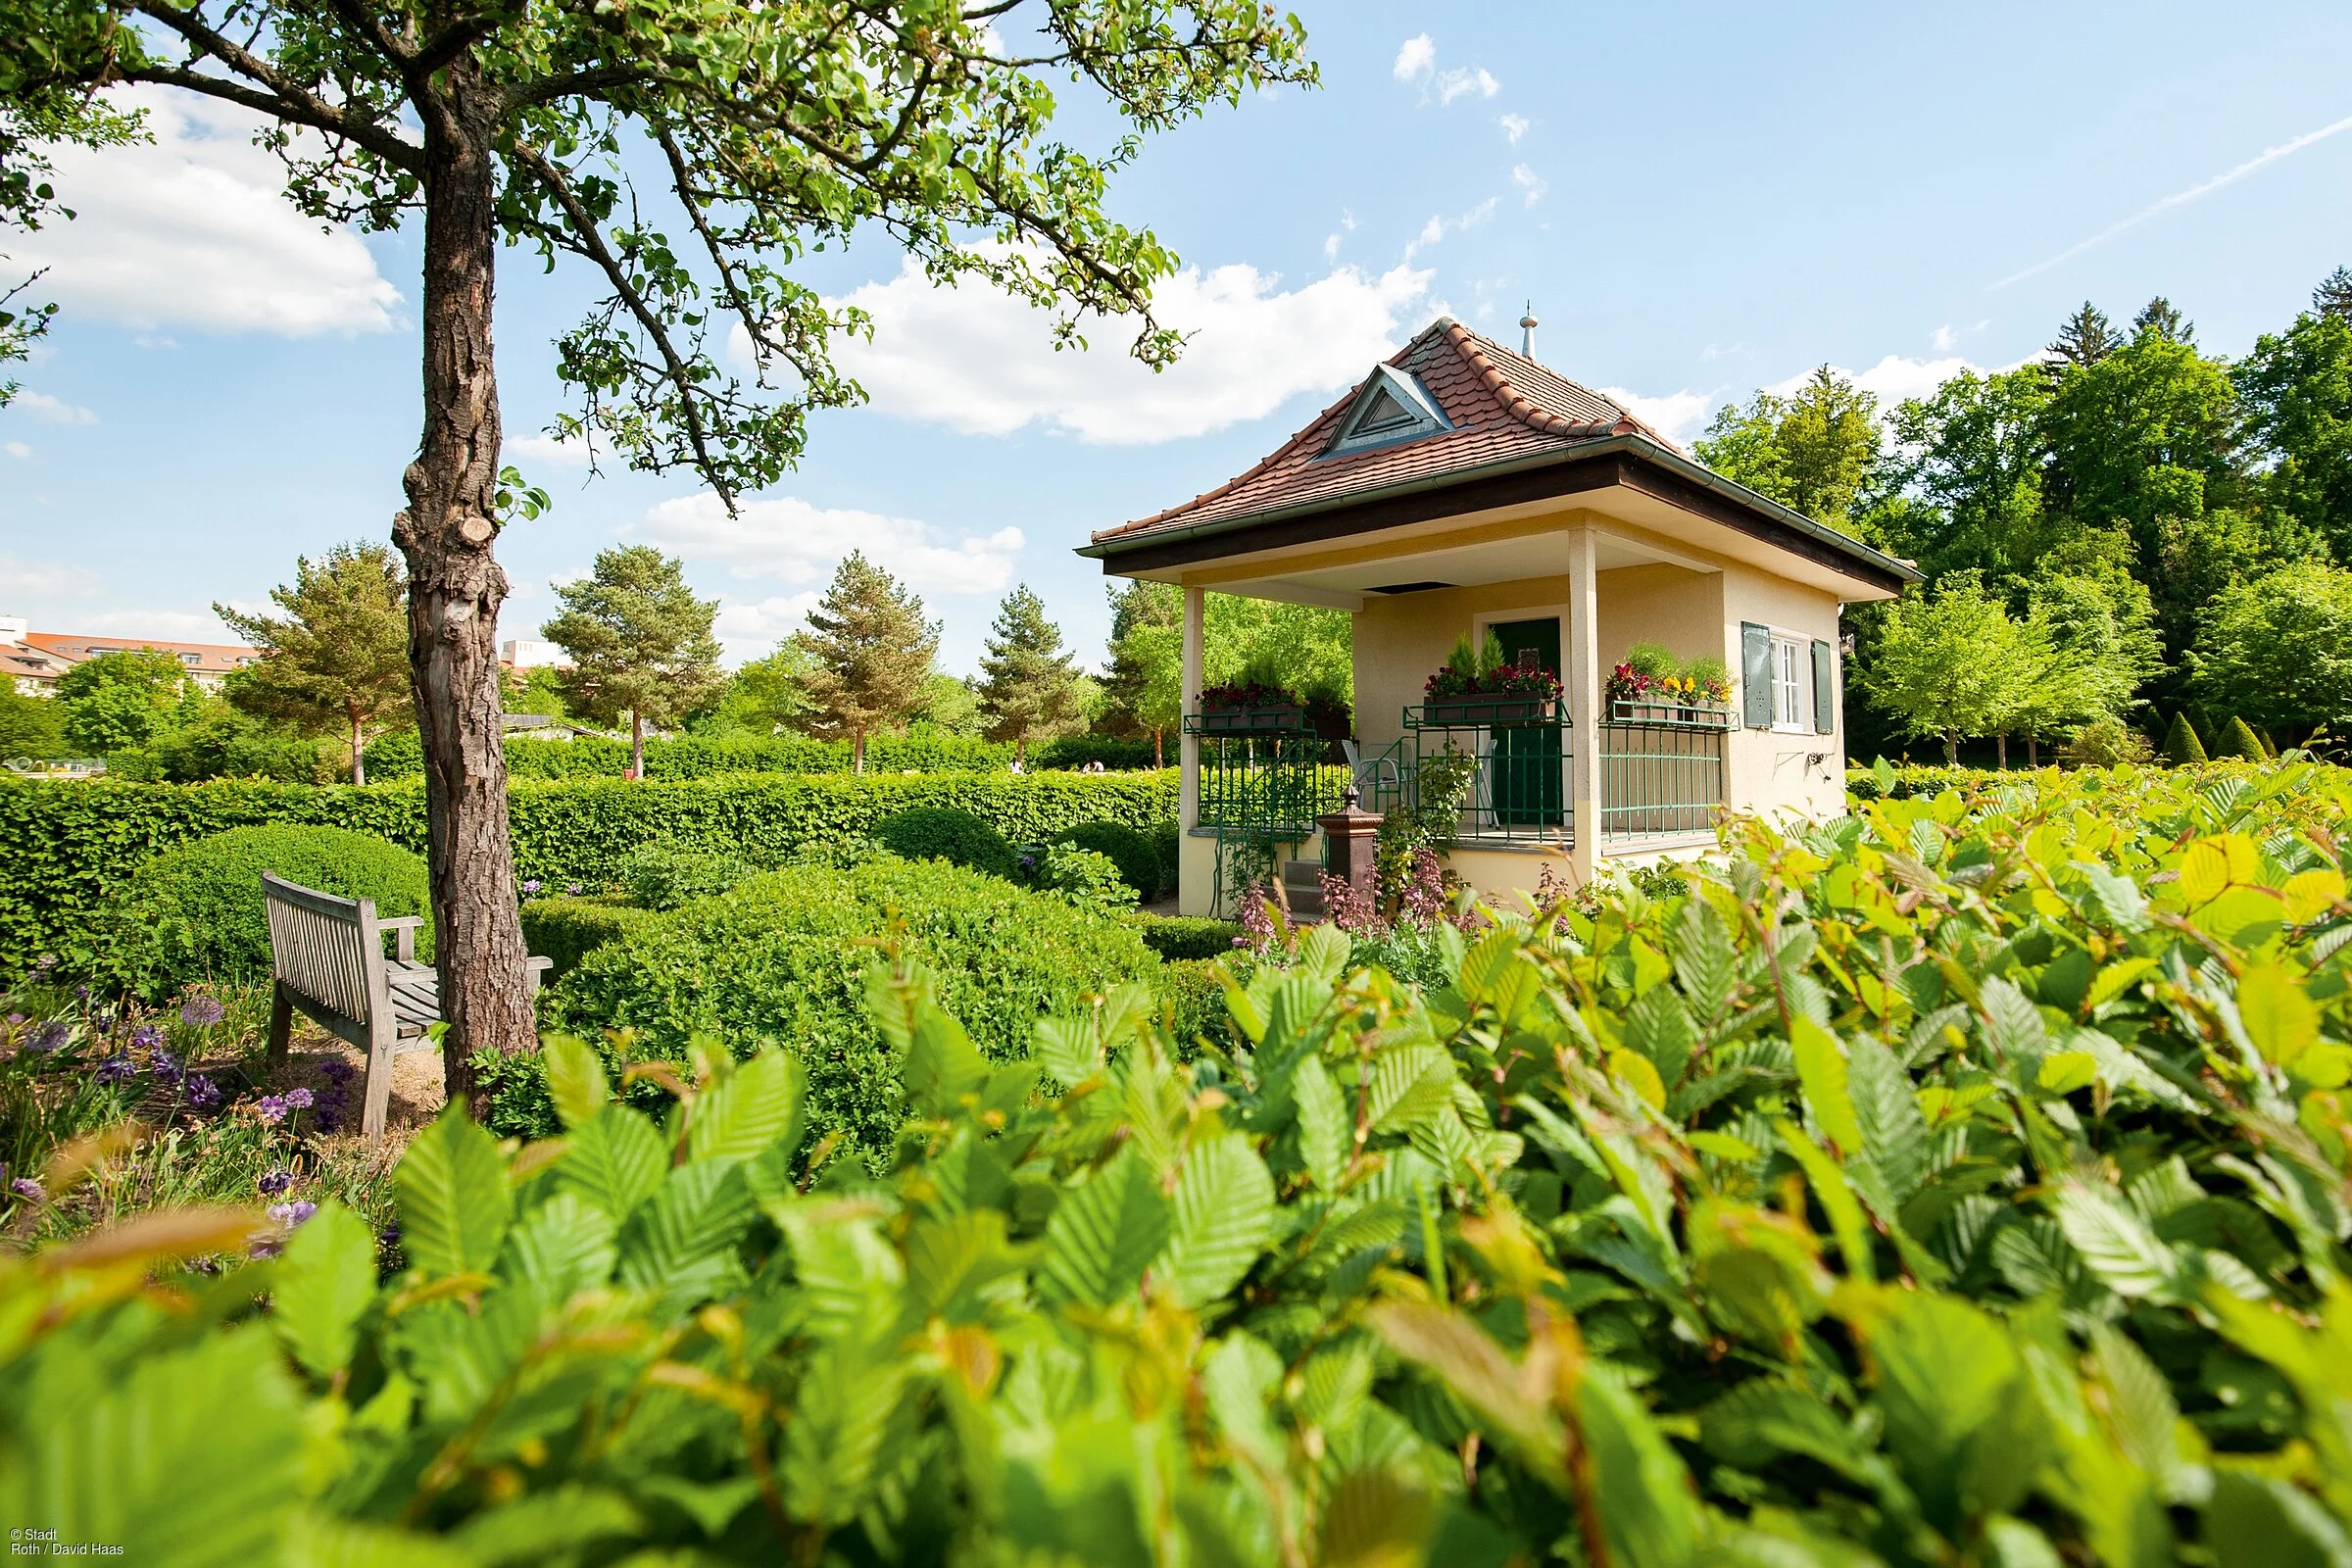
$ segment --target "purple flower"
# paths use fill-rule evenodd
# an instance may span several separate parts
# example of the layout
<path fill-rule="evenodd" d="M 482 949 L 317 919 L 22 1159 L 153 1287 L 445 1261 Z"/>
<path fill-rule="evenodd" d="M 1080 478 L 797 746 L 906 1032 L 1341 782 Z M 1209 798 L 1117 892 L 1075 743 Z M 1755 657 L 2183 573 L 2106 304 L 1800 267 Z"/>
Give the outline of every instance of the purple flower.
<path fill-rule="evenodd" d="M 527 897 L 536 895 L 543 889 L 543 884 L 539 879 L 534 878 L 524 880 L 520 885 L 520 892 Z"/>
<path fill-rule="evenodd" d="M 194 1027 L 209 1027 L 219 1023 L 224 1015 L 224 1009 L 218 1000 L 210 996 L 198 995 L 185 1002 L 179 1009 L 179 1014 L 183 1022 Z"/>
<path fill-rule="evenodd" d="M 265 1125 L 276 1125 L 282 1121 L 289 1108 L 281 1096 L 265 1096 L 253 1102 L 255 1113 Z"/>
<path fill-rule="evenodd" d="M 267 1212 L 270 1217 L 290 1228 L 297 1227 L 313 1216 L 317 1210 L 317 1204 L 308 1200 L 296 1200 L 269 1205 Z"/>
<path fill-rule="evenodd" d="M 282 1097 L 284 1102 L 289 1109 L 303 1109 L 310 1108 L 314 1102 L 313 1093 L 307 1088 L 297 1087 L 286 1091 Z"/>
<path fill-rule="evenodd" d="M 202 1074 L 189 1074 L 186 1081 L 186 1098 L 191 1108 L 205 1110 L 213 1108 L 220 1104 L 223 1095 L 218 1085 L 210 1078 Z"/>
<path fill-rule="evenodd" d="M 331 1058 L 320 1065 L 319 1072 L 330 1084 L 338 1087 L 347 1085 L 355 1075 L 356 1070 L 350 1062 L 341 1058 Z"/>
<path fill-rule="evenodd" d="M 28 1178 L 20 1178 L 10 1183 L 11 1191 L 21 1198 L 30 1201 L 39 1202 L 45 1201 L 47 1196 L 39 1181 Z"/>
<path fill-rule="evenodd" d="M 87 1003 L 90 997 L 90 992 L 87 985 L 77 985 L 73 992 L 77 1002 Z"/>
<path fill-rule="evenodd" d="M 55 1051 L 66 1043 L 71 1034 L 71 1026 L 62 1021 L 52 1020 L 36 1026 L 27 1041 L 27 1049 L 35 1053 L 45 1054 Z"/>
<path fill-rule="evenodd" d="M 582 891 L 581 885 L 577 883 L 572 883 L 566 885 L 566 894 L 572 896 L 579 896 Z"/>
<path fill-rule="evenodd" d="M 160 1029 L 152 1024 L 141 1024 L 133 1032 L 130 1039 L 130 1045 L 134 1048 L 147 1051 L 153 1051 L 163 1046 L 164 1038 Z"/>
<path fill-rule="evenodd" d="M 169 1051 L 159 1048 L 150 1051 L 148 1058 L 148 1070 L 160 1081 L 167 1083 L 175 1083 L 179 1080 L 182 1070 L 178 1061 Z"/>
<path fill-rule="evenodd" d="M 39 972 L 45 972 L 56 967 L 60 961 L 58 956 L 51 954 L 43 954 L 36 959 L 34 967 Z"/>
<path fill-rule="evenodd" d="M 289 1190 L 295 1179 L 293 1171 L 280 1167 L 265 1173 L 257 1179 L 257 1189 L 263 1196 L 274 1198 L 282 1196 Z"/>
<path fill-rule="evenodd" d="M 137 1070 L 136 1062 L 126 1052 L 119 1052 L 106 1057 L 97 1064 L 92 1079 L 99 1084 L 112 1084 L 125 1081 L 134 1076 Z"/>

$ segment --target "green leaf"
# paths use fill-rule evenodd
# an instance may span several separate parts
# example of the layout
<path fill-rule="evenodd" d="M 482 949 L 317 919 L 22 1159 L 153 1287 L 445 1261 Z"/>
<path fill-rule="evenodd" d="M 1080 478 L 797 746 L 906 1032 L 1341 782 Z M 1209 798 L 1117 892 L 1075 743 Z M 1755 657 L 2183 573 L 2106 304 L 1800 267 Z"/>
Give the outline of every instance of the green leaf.
<path fill-rule="evenodd" d="M 738 1165 L 689 1162 L 670 1171 L 659 1190 L 623 1225 L 618 1240 L 618 1280 L 631 1288 L 661 1293 L 675 1300 L 689 1301 L 719 1294 L 742 1272 L 734 1250 L 757 1211 Z"/>
<path fill-rule="evenodd" d="M 668 1162 L 659 1134 L 645 1115 L 624 1103 L 609 1102 L 567 1138 L 568 1152 L 553 1171 L 557 1188 L 575 1192 L 618 1224 L 660 1186 Z"/>
<path fill-rule="evenodd" d="M 2275 962 L 2250 964 L 2239 977 L 2236 995 L 2238 1012 L 2249 1040 L 2267 1060 L 2287 1066 L 2319 1040 L 2320 1022 L 2318 1010 L 2299 981 Z"/>
<path fill-rule="evenodd" d="M 637 1509 L 617 1494 L 599 1488 L 568 1483 L 475 1514 L 454 1533 L 451 1541 L 462 1550 L 464 1560 L 489 1568 L 502 1568 L 506 1564 L 535 1564 L 569 1554 L 593 1542 L 637 1534 L 645 1524 Z"/>
<path fill-rule="evenodd" d="M 1830 1221 L 1849 1274 L 1861 1280 L 1876 1279 L 1869 1223 L 1841 1168 L 1793 1123 L 1782 1118 L 1773 1123 L 1784 1147 L 1798 1164 Z"/>
<path fill-rule="evenodd" d="M 688 1154 L 693 1160 L 730 1160 L 754 1157 L 775 1144 L 799 1137 L 805 1096 L 806 1074 L 798 1057 L 770 1049 L 758 1054 L 707 1088 L 694 1102 L 688 1128 Z"/>
<path fill-rule="evenodd" d="M 1677 977 L 1702 1024 L 1711 1025 L 1720 1019 L 1728 1006 L 1737 982 L 1739 956 L 1721 915 L 1703 897 L 1688 899 L 1677 921 L 1674 959 Z"/>
<path fill-rule="evenodd" d="M 2211 1495 L 2203 1516 L 2203 1540 L 2218 1568 L 2352 1568 L 2352 1539 L 2319 1501 L 2284 1481 L 2223 1466 L 2214 1471 Z"/>
<path fill-rule="evenodd" d="M 403 1246 L 412 1264 L 432 1276 L 488 1270 L 498 1255 L 510 1223 L 512 1200 L 504 1160 L 491 1135 L 468 1119 L 462 1104 L 454 1104 L 409 1146 L 393 1175 L 401 1211 Z"/>
<path fill-rule="evenodd" d="M 989 1076 L 989 1064 L 958 1021 L 927 1003 L 916 1010 L 908 1046 L 900 1062 L 901 1077 L 910 1101 L 926 1116 L 946 1116 L 957 1109 L 963 1096 L 977 1091 Z"/>
<path fill-rule="evenodd" d="M 1700 1515 L 1689 1472 L 1651 1415 L 1614 1368 L 1597 1361 L 1588 1364 L 1576 1392 L 1579 1431 L 1592 1477 L 1592 1490 L 1604 1502 L 1601 1523 L 1611 1546 L 1609 1561 L 1632 1568 L 1682 1568 L 1692 1560 Z"/>
<path fill-rule="evenodd" d="M 1325 1568 L 1395 1568 L 1426 1560 L 1422 1547 L 1430 1533 L 1436 1510 L 1437 1495 L 1418 1478 L 1400 1468 L 1363 1468 L 1347 1474 L 1333 1490 L 1323 1510 L 1321 1548 L 1317 1561 Z"/>
<path fill-rule="evenodd" d="M 1961 1534 L 1970 1518 L 2013 1510 L 2029 1494 L 2049 1447 L 2049 1434 L 2009 1335 L 1995 1319 L 1965 1300 L 1938 1293 L 1884 1291 L 1858 1319 L 1885 1420 L 1885 1446 L 1895 1456 L 1929 1522 L 1949 1537 Z"/>
<path fill-rule="evenodd" d="M 2049 1093 L 2062 1096 L 2089 1086 L 2096 1081 L 2100 1064 L 2098 1057 L 2089 1052 L 2078 1051 L 2056 1052 L 2043 1058 L 2036 1079 L 2037 1087 Z"/>
<path fill-rule="evenodd" d="M 608 1083 L 601 1057 L 583 1041 L 571 1035 L 558 1034 L 543 1038 L 542 1054 L 550 1094 L 559 1116 L 566 1129 L 576 1129 L 593 1117 L 609 1099 Z"/>
<path fill-rule="evenodd" d="M 2061 1230 L 2093 1275 L 2118 1295 L 2131 1298 L 2174 1298 L 2182 1269 L 2178 1257 L 2143 1221 L 2108 1190 L 2072 1181 L 2058 1195 L 2054 1210 Z"/>
<path fill-rule="evenodd" d="M 1181 1303 L 1199 1308 L 1227 1294 L 1241 1280 L 1272 1238 L 1275 1201 L 1273 1181 L 1262 1159 L 1240 1134 L 1227 1134 L 1196 1145 L 1185 1154 L 1174 1199 L 1174 1224 L 1154 1273 L 1166 1279 Z"/>
<path fill-rule="evenodd" d="M 486 1561 L 434 1536 L 305 1510 L 295 1515 L 287 1534 L 287 1547 L 283 1561 L 311 1568 L 477 1568 Z"/>
<path fill-rule="evenodd" d="M 302 1490 L 303 1438 L 296 1389 L 267 1331 L 258 1326 L 199 1336 L 182 1349 L 149 1349 L 110 1375 L 93 1375 L 68 1398 L 32 1398 L 10 1409 L 5 1447 L 0 1447 L 0 1518 L 13 1527 L 54 1530 L 59 1542 L 103 1544 L 122 1548 L 122 1563 L 169 1563 L 177 1568 L 233 1568 L 281 1561 L 280 1541 Z M 90 1351 L 82 1350 L 84 1374 L 97 1374 Z"/>
<path fill-rule="evenodd" d="M 1931 1152 L 1931 1133 L 1917 1101 L 1911 1077 L 1884 1044 L 1868 1034 L 1857 1034 L 1848 1042 L 1847 1060 L 1851 1098 L 1864 1133 L 1866 1149 L 1898 1204 L 1917 1193 L 1926 1181 Z"/>
<path fill-rule="evenodd" d="M 349 1365 L 356 1343 L 357 1326 L 375 1297 L 375 1245 L 368 1227 L 339 1200 L 329 1198 L 310 1219 L 295 1229 L 275 1269 L 270 1323 L 283 1344 L 305 1369 L 323 1382 Z"/>
<path fill-rule="evenodd" d="M 1150 1166 L 1131 1144 L 1106 1164 L 1060 1198 L 1047 1226 L 1041 1289 L 1051 1298 L 1103 1308 L 1134 1292 L 1146 1268 L 1166 1243 L 1172 1224 L 1171 1205 L 1159 1190 Z"/>
<path fill-rule="evenodd" d="M 1309 1057 L 1299 1062 L 1293 1074 L 1292 1092 L 1296 1105 L 1300 1152 L 1316 1187 L 1335 1194 L 1351 1149 L 1353 1129 L 1346 1100 L 1321 1060 Z"/>
<path fill-rule="evenodd" d="M 1816 1123 L 1842 1156 L 1860 1152 L 1866 1149 L 1866 1139 L 1848 1089 L 1848 1062 L 1838 1039 L 1809 1017 L 1794 1013 L 1789 1020 L 1789 1036 L 1803 1096 Z"/>
<path fill-rule="evenodd" d="M 1663 1086 L 1670 1087 L 1680 1081 L 1689 1063 L 1695 1039 L 1695 1028 L 1679 995 L 1669 986 L 1653 986 L 1638 998 L 1626 1016 L 1625 1039 L 1626 1046 L 1645 1057 L 1654 1066 Z"/>
<path fill-rule="evenodd" d="M 561 1306 L 580 1291 L 609 1283 L 616 1260 L 615 1238 L 617 1220 L 575 1189 L 564 1189 L 523 1216 L 510 1233 L 500 1267 L 502 1276 L 535 1286 L 543 1301 Z"/>

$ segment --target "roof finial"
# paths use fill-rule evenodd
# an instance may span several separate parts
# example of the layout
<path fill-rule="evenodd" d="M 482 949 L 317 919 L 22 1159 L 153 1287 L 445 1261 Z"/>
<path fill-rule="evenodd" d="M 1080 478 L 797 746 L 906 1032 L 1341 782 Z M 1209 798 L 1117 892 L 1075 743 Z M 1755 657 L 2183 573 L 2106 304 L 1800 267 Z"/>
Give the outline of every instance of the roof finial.
<path fill-rule="evenodd" d="M 1532 299 L 1527 302 L 1526 311 L 1518 323 L 1523 329 L 1521 355 L 1532 362 L 1535 355 L 1535 329 L 1540 323 L 1533 312 Z"/>

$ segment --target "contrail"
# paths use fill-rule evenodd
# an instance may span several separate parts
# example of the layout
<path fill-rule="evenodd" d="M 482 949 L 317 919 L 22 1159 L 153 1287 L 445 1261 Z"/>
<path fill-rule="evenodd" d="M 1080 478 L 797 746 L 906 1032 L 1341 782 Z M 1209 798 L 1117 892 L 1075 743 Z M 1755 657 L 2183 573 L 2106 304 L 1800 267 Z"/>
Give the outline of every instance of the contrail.
<path fill-rule="evenodd" d="M 2048 259 L 2011 274 L 1989 285 L 1990 289 L 2003 288 L 2057 266 L 2161 214 L 2192 203 L 2221 188 L 2234 182 L 2268 165 L 2352 127 L 2352 117 L 2347 117 L 2264 151 L 2241 164 L 2185 190 L 2168 195 Z"/>

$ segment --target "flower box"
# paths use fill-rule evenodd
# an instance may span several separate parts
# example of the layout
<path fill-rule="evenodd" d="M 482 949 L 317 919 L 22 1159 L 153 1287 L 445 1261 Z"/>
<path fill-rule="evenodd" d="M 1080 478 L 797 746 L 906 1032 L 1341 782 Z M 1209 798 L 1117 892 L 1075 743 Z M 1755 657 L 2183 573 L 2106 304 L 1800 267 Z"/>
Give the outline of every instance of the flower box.
<path fill-rule="evenodd" d="M 1551 718 L 1557 706 L 1557 699 L 1503 694 L 1482 695 L 1430 698 L 1423 707 L 1423 723 L 1431 725 L 1458 724 L 1476 725 L 1545 720 Z"/>
<path fill-rule="evenodd" d="M 1304 727 L 1304 708 L 1295 705 L 1203 710 L 1199 715 L 1200 732 L 1205 734 L 1273 731 L 1298 731 Z"/>
<path fill-rule="evenodd" d="M 1672 724 L 1696 727 L 1729 728 L 1731 715 L 1729 706 L 1722 704 L 1618 699 L 1611 704 L 1611 722 L 1627 724 Z"/>

